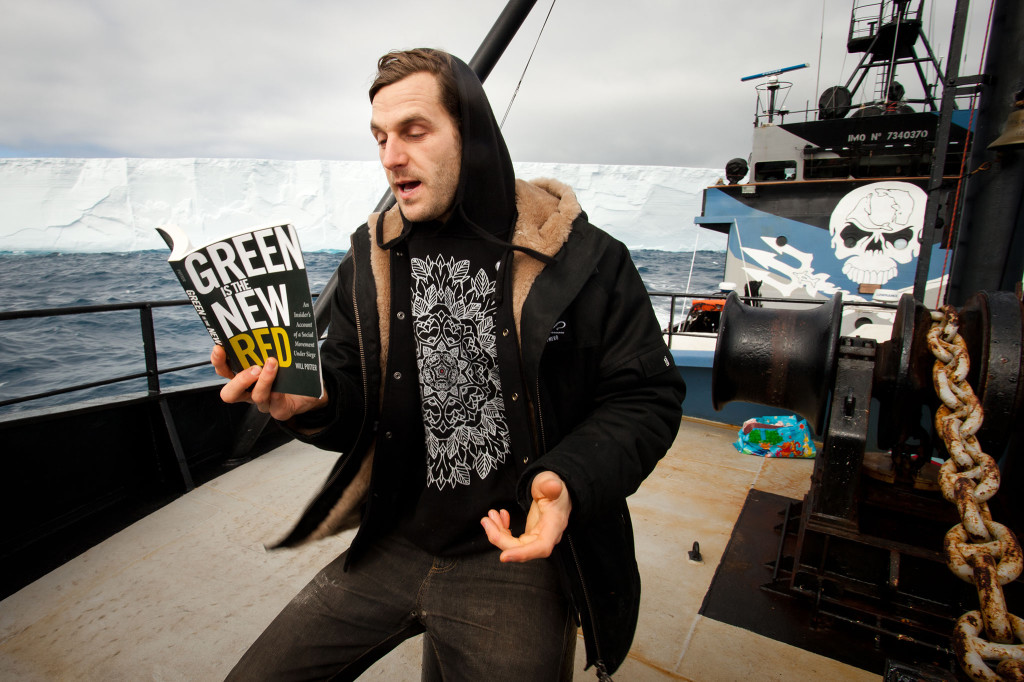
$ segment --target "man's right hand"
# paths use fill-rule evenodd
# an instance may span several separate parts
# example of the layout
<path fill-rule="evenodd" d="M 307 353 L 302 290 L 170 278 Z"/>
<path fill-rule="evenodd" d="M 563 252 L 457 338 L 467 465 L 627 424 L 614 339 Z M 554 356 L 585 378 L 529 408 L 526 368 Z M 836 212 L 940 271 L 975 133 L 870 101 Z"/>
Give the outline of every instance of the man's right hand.
<path fill-rule="evenodd" d="M 286 421 L 299 414 L 326 406 L 328 402 L 325 390 L 322 398 L 316 398 L 270 391 L 279 366 L 275 357 L 268 358 L 264 367 L 253 366 L 236 374 L 229 368 L 225 351 L 222 347 L 215 345 L 211 354 L 211 361 L 217 374 L 229 380 L 222 388 L 220 394 L 222 400 L 227 403 L 246 402 L 255 404 L 261 413 L 269 413 L 271 417 L 280 421 Z"/>

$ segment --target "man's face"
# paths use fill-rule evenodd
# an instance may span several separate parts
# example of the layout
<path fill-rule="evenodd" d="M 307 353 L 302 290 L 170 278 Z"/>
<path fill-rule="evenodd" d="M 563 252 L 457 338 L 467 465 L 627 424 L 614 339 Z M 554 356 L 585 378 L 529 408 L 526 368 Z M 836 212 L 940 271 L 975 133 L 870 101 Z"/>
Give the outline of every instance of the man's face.
<path fill-rule="evenodd" d="M 371 131 L 378 144 L 379 154 L 390 186 L 405 217 L 414 223 L 447 218 L 450 213 L 459 179 L 461 160 L 461 144 L 458 129 L 440 101 L 440 88 L 435 75 L 421 71 L 380 89 L 372 101 Z"/>

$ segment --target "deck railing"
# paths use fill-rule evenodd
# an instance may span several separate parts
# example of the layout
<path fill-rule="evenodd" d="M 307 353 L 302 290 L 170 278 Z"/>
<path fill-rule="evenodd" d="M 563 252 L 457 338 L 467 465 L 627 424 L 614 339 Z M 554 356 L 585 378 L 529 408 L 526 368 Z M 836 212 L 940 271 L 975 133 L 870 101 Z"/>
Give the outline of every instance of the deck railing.
<path fill-rule="evenodd" d="M 145 361 L 145 371 L 128 373 L 95 381 L 79 383 L 16 397 L 0 399 L 0 408 L 99 387 L 143 379 L 147 381 L 147 394 L 158 398 L 161 394 L 160 376 L 181 372 L 210 364 L 208 359 L 163 368 L 159 367 L 153 312 L 155 308 L 192 307 L 188 300 L 152 301 L 9 311 L 0 311 L 0 322 L 16 320 L 129 311 L 138 311 L 138 319 Z M 669 305 L 667 320 L 664 330 L 670 345 L 672 339 L 691 335 L 682 329 L 692 300 L 725 299 L 726 294 L 719 292 L 688 292 L 650 291 L 649 295 L 656 308 L 658 299 L 668 299 Z M 825 301 L 818 299 L 740 297 L 747 303 L 777 303 L 819 305 Z M 883 309 L 896 309 L 896 304 L 855 301 L 843 305 Z M 125 334 L 122 330 L 116 337 L 123 339 Z"/>
<path fill-rule="evenodd" d="M 44 318 L 137 310 L 139 314 L 139 322 L 145 360 L 145 371 L 126 374 L 95 381 L 77 384 L 18 397 L 0 400 L 0 407 L 11 405 L 143 378 L 147 379 L 147 390 L 150 395 L 160 395 L 160 375 L 182 371 L 207 364 L 209 360 L 160 369 L 158 365 L 155 333 L 152 312 L 154 308 L 191 306 L 191 302 L 187 301 L 154 301 L 20 310 L 12 311 L 0 311 L 0 322 L 14 320 Z"/>
<path fill-rule="evenodd" d="M 655 291 L 649 291 L 649 295 L 652 299 L 669 298 L 668 323 L 664 330 L 667 342 L 670 347 L 672 339 L 694 335 L 683 329 L 683 324 L 687 317 L 689 310 L 688 304 L 695 300 L 723 300 L 729 295 L 720 291 L 709 293 L 686 293 Z M 763 303 L 781 303 L 799 305 L 821 305 L 829 299 L 753 297 L 741 295 L 740 300 L 753 305 L 759 305 Z M 898 307 L 896 303 L 865 301 L 843 301 L 843 308 L 851 307 L 884 310 L 894 310 Z"/>

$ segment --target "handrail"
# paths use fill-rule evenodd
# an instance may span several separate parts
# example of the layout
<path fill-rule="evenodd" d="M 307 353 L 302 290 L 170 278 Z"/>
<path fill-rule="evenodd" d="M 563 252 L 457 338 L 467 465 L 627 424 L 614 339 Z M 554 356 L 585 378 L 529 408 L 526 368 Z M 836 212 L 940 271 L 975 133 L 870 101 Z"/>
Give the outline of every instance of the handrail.
<path fill-rule="evenodd" d="M 24 396 L 0 400 L 0 408 L 11 405 L 138 379 L 146 379 L 148 383 L 148 395 L 157 397 L 161 396 L 160 376 L 208 365 L 208 360 L 184 364 L 166 368 L 159 368 L 152 312 L 153 308 L 192 306 L 188 300 L 159 300 L 151 301 L 59 307 L 44 309 L 29 309 L 10 311 L 0 311 L 0 321 L 137 310 L 140 315 L 140 328 L 145 356 L 145 371 L 131 373 L 111 378 L 68 386 Z M 670 298 L 669 320 L 665 332 L 670 339 L 684 334 L 676 329 L 677 309 L 682 301 L 697 299 L 717 299 L 724 300 L 727 294 L 720 291 L 708 292 L 694 292 L 648 291 L 650 298 Z M 740 297 L 745 302 L 785 303 L 794 304 L 819 305 L 828 299 L 809 299 L 754 297 Z M 896 310 L 898 304 L 867 301 L 844 301 L 844 306 L 865 307 Z"/>
<path fill-rule="evenodd" d="M 9 311 L 0 311 L 0 321 L 20 319 L 25 319 L 100 312 L 111 312 L 140 309 L 144 307 L 152 308 L 191 305 L 188 300 L 159 300 L 153 301 L 131 302 L 77 306 L 65 306 L 52 308 L 28 309 Z"/>
<path fill-rule="evenodd" d="M 726 300 L 728 292 L 715 291 L 706 293 L 696 292 L 687 292 L 647 291 L 648 295 L 652 297 L 656 296 L 661 297 L 703 299 L 717 299 Z M 755 296 L 739 296 L 741 300 L 747 302 L 755 301 L 760 302 L 805 304 L 810 305 L 820 305 L 827 302 L 831 299 L 813 298 L 779 298 Z M 873 301 L 849 300 L 843 299 L 843 307 L 867 307 L 898 310 L 898 303 Z"/>
<path fill-rule="evenodd" d="M 142 336 L 146 371 L 127 374 L 101 380 L 83 383 L 18 397 L 0 400 L 0 408 L 64 394 L 140 379 L 147 379 L 147 388 L 149 396 L 159 396 L 161 392 L 159 381 L 160 376 L 196 368 L 209 364 L 208 360 L 183 364 L 161 369 L 158 365 L 155 334 L 151 311 L 155 308 L 178 307 L 192 307 L 189 300 L 156 300 L 148 301 L 25 309 L 0 312 L 0 322 L 13 320 L 32 319 L 73 315 L 138 310 L 140 315 L 140 332 Z M 315 293 L 311 297 L 315 299 L 320 295 Z"/>
<path fill-rule="evenodd" d="M 157 308 L 186 306 L 191 307 L 191 302 L 187 300 L 158 300 L 150 301 L 117 303 L 6 311 L 0 311 L 0 322 L 12 320 L 33 319 L 71 315 L 129 311 L 138 310 L 140 317 L 140 332 L 142 336 L 145 359 L 145 371 L 137 372 L 18 397 L 0 400 L 0 408 L 7 406 L 74 392 L 143 378 L 147 379 L 149 396 L 159 396 L 161 392 L 159 381 L 160 375 L 183 371 L 207 364 L 208 361 L 198 362 L 162 369 L 158 368 L 155 332 L 152 315 L 152 309 Z"/>
<path fill-rule="evenodd" d="M 0 400 L 0 407 L 5 407 L 9 405 L 80 391 L 126 381 L 149 377 L 146 371 L 132 374 L 61 388 L 12 399 Z M 168 374 L 207 365 L 210 361 L 202 361 L 159 370 L 157 374 Z"/>
<path fill-rule="evenodd" d="M 670 298 L 669 320 L 667 326 L 663 331 L 670 345 L 673 338 L 693 335 L 693 333 L 682 331 L 676 323 L 676 309 L 679 304 L 679 299 L 710 299 L 725 300 L 729 293 L 719 291 L 703 293 L 697 292 L 690 292 L 684 293 L 660 291 L 648 291 L 649 297 L 665 297 Z M 740 300 L 745 302 L 820 305 L 831 299 L 780 298 L 741 296 Z M 844 300 L 843 307 L 872 308 L 895 310 L 899 308 L 897 303 L 891 303 L 870 301 Z"/>

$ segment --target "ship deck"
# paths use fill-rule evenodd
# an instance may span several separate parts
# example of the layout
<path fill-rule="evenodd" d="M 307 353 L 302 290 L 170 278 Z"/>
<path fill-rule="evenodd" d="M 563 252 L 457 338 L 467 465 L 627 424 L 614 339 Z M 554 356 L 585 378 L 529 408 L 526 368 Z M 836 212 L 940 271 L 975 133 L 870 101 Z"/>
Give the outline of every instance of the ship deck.
<path fill-rule="evenodd" d="M 0 680 L 220 680 L 285 603 L 352 539 L 349 533 L 297 550 L 266 552 L 262 545 L 281 535 L 326 475 L 335 456 L 294 441 L 230 471 L 187 494 L 0 602 Z M 812 460 L 761 459 L 735 451 L 736 427 L 685 418 L 673 448 L 630 501 L 644 592 L 638 628 L 630 656 L 614 677 L 626 681 L 835 679 L 876 681 L 880 676 L 701 615 L 700 609 L 750 489 L 800 499 L 809 487 Z M 399 647 L 360 678 L 369 680 L 419 680 L 419 637 Z M 579 641 L 575 680 L 594 680 L 594 670 L 583 672 L 583 641 Z M 698 541 L 704 562 L 690 562 L 687 552 Z"/>

